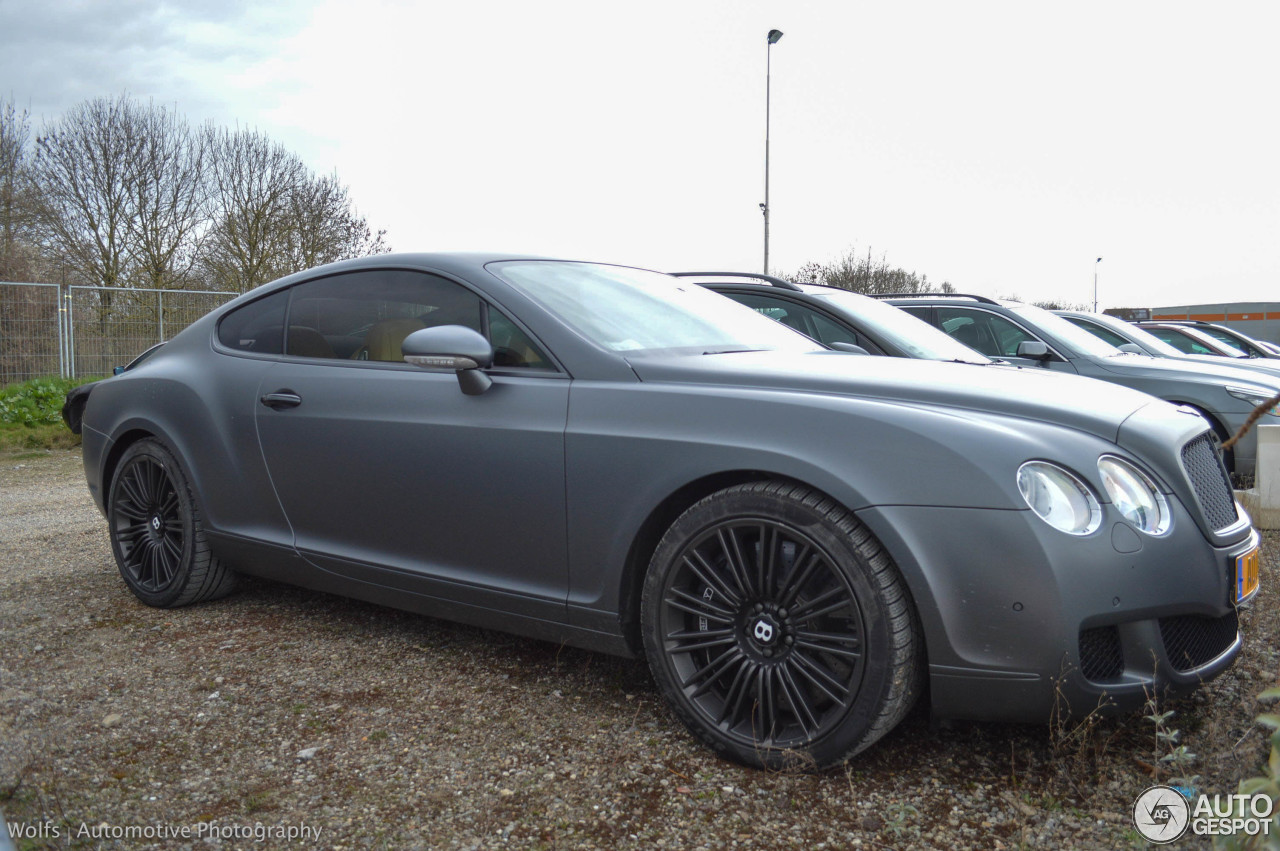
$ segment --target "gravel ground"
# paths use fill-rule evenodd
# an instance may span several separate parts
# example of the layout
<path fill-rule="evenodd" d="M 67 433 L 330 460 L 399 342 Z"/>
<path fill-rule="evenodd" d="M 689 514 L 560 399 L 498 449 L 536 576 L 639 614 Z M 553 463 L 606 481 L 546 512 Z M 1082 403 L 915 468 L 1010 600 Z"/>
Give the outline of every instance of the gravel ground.
<path fill-rule="evenodd" d="M 455 625 L 280 585 L 252 581 L 225 601 L 174 611 L 147 609 L 129 594 L 115 571 L 103 520 L 88 498 L 77 453 L 0 455 L 0 616 L 5 650 L 0 657 L 0 807 L 11 826 L 43 827 L 45 837 L 19 841 L 19 849 L 54 848 L 763 848 L 974 849 L 1143 847 L 1128 816 L 1135 797 L 1163 774 L 1153 724 L 1140 716 L 1055 727 L 964 724 L 934 730 L 919 708 L 901 727 L 845 768 L 818 775 L 750 770 L 721 761 L 696 744 L 663 706 L 644 664 Z M 1248 648 L 1232 671 L 1173 708 L 1202 792 L 1231 793 L 1240 779 L 1260 772 L 1265 754 L 1255 694 L 1278 681 L 1275 558 L 1280 535 L 1266 535 L 1262 598 L 1243 619 Z"/>

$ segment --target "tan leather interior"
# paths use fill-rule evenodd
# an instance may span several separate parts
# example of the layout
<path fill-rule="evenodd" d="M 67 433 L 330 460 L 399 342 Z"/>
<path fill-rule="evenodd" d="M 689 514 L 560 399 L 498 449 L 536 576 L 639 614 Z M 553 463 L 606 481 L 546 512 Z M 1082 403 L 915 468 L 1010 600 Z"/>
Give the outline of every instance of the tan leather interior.
<path fill-rule="evenodd" d="M 422 321 L 412 318 L 400 318 L 380 321 L 371 326 L 365 337 L 364 345 L 353 355 L 353 359 L 398 362 L 403 360 L 402 345 L 404 339 L 412 332 L 427 327 Z"/>

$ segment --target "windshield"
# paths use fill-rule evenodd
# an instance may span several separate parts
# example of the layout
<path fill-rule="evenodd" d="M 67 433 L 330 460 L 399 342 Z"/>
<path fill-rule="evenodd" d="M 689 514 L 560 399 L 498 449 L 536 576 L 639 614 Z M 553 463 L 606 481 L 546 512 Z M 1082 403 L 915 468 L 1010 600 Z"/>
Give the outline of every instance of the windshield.
<path fill-rule="evenodd" d="M 551 261 L 503 261 L 485 267 L 551 311 L 581 335 L 602 347 L 628 356 L 666 354 L 715 354 L 739 351 L 778 350 L 797 352 L 821 350 L 821 346 L 807 337 L 705 288 L 654 272 L 630 268 L 575 262 Z"/>
<path fill-rule="evenodd" d="M 1185 354 L 1166 342 L 1156 337 L 1140 327 L 1118 318 L 1103 314 L 1090 314 L 1088 318 L 1092 321 L 1116 330 L 1116 332 L 1129 339 L 1134 341 L 1149 351 L 1154 351 L 1165 357 L 1181 357 Z"/>
<path fill-rule="evenodd" d="M 1032 305 L 1009 305 L 1010 309 L 1030 322 L 1036 327 L 1053 336 L 1080 353 L 1096 357 L 1111 357 L 1126 354 L 1087 331 L 1048 311 Z"/>
<path fill-rule="evenodd" d="M 987 364 L 992 362 L 989 358 L 960 342 L 926 322 L 898 308 L 873 299 L 843 290 L 818 293 L 819 297 L 841 308 L 855 319 L 861 328 L 872 337 L 897 346 L 915 358 Z"/>

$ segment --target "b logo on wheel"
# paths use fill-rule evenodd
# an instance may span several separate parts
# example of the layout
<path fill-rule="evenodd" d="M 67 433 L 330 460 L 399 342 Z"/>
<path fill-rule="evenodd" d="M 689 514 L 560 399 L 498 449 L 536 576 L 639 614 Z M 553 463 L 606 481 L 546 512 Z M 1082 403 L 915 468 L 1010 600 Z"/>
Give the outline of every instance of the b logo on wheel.
<path fill-rule="evenodd" d="M 758 620 L 754 627 L 754 637 L 762 643 L 770 643 L 773 639 L 775 630 L 772 624 L 764 620 Z"/>

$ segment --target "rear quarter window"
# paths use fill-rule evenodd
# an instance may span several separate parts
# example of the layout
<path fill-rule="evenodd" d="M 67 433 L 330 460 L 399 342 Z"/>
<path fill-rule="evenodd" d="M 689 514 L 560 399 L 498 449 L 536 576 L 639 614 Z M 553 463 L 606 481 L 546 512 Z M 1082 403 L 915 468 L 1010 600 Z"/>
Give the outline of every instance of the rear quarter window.
<path fill-rule="evenodd" d="M 288 291 L 281 291 L 241 306 L 225 315 L 219 323 L 217 334 L 219 343 L 232 350 L 266 354 L 283 354 L 284 319 L 289 297 Z"/>

